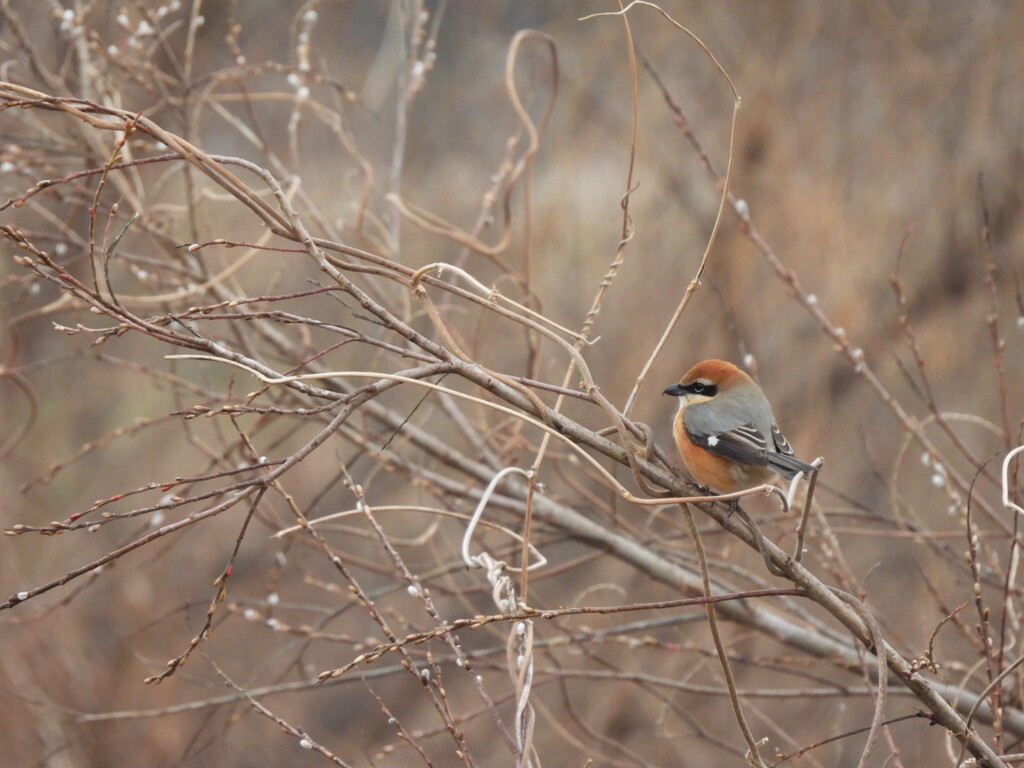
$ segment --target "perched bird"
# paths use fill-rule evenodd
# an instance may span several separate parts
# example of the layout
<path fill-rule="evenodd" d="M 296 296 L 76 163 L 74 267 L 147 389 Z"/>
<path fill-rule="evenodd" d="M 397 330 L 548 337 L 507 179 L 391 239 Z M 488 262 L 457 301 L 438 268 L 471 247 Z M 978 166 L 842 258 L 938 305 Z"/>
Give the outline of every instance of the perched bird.
<path fill-rule="evenodd" d="M 791 447 L 775 422 L 771 406 L 758 386 L 747 374 L 728 361 L 706 360 L 692 367 L 678 383 L 665 389 L 663 394 L 679 397 L 679 408 L 673 423 L 674 438 L 680 454 L 692 478 L 699 484 L 721 494 L 731 493 L 769 482 L 777 475 L 792 479 L 798 472 L 814 472 L 817 468 L 794 457 Z"/>

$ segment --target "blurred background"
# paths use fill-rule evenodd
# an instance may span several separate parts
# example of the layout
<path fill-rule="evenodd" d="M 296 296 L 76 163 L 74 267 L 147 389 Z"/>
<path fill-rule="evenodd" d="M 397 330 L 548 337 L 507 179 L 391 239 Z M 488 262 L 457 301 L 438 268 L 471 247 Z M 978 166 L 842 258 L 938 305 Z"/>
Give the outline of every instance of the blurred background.
<path fill-rule="evenodd" d="M 901 650 L 920 655 L 942 617 L 971 597 L 972 574 L 960 565 L 967 497 L 950 490 L 946 471 L 967 475 L 1020 442 L 1024 157 L 1024 5 L 1012 2 L 783 2 L 767 3 L 664 2 L 661 7 L 713 52 L 740 94 L 730 191 L 747 204 L 755 230 L 864 357 L 885 395 L 844 358 L 727 209 L 699 288 L 645 383 L 632 413 L 670 454 L 673 403 L 659 393 L 694 363 L 712 356 L 746 363 L 768 394 L 799 457 L 826 457 L 819 498 L 842 558 Z M 632 125 L 629 55 L 622 22 L 610 3 L 521 0 L 482 3 L 326 2 L 132 3 L 14 0 L 2 6 L 3 81 L 138 112 L 212 154 L 242 156 L 300 190 L 293 203 L 312 232 L 417 268 L 438 261 L 462 263 L 478 280 L 578 331 L 621 240 Z M 237 513 L 161 540 L 0 617 L 0 728 L 9 765 L 322 765 L 231 691 L 215 668 L 251 691 L 278 685 L 266 705 L 355 766 L 425 763 L 395 732 L 399 720 L 437 765 L 462 764 L 440 718 L 389 656 L 321 689 L 305 683 L 381 640 L 369 622 L 331 627 L 346 585 L 333 583 L 312 547 L 268 538 L 289 516 L 278 508 L 242 545 L 223 625 L 184 668 L 159 686 L 144 684 L 198 632 L 242 522 Z M 254 383 L 220 368 L 175 366 L 161 359 L 176 350 L 131 333 L 90 350 L 91 336 L 55 333 L 53 325 L 102 325 L 86 311 L 54 308 L 60 292 L 28 278 L 5 241 L 0 298 L 6 377 L 0 381 L 0 445 L 31 425 L 0 463 L 0 523 L 43 526 L 87 509 L 97 500 L 198 473 L 229 429 L 171 418 L 220 389 L 242 398 Z M 688 680 L 717 674 L 700 610 L 629 645 L 611 638 L 538 660 L 536 750 L 547 765 L 742 765 L 741 744 L 725 698 L 606 682 L 597 671 Z M 584 354 L 601 392 L 621 408 L 702 260 L 721 196 L 647 70 L 640 68 L 630 241 Z M 546 34 L 557 52 L 558 90 L 529 175 L 529 210 L 521 186 L 512 194 L 510 243 L 495 259 L 473 252 L 398 215 L 388 193 L 470 232 L 522 126 L 509 102 L 504 75 L 510 43 L 525 28 Z M 155 164 L 129 175 L 147 218 L 124 242 L 141 256 L 115 277 L 123 293 L 159 295 L 174 286 L 150 279 L 179 246 L 220 237 L 253 243 L 263 235 L 250 213 L 210 184 Z M 655 71 L 719 175 L 727 166 L 734 101 L 728 84 L 700 46 L 648 6 L 628 14 L 637 53 Z M 3 199 L 19 197 L 41 180 L 104 164 L 113 138 L 92 144 L 66 117 L 8 109 L 0 115 L 0 181 Z M 617 604 L 679 596 L 585 545 L 548 534 L 553 571 L 530 588 L 532 605 Z M 156 523 L 139 518 L 97 531 L 0 539 L 0 596 L 46 583 L 149 532 Z M 752 697 L 755 723 L 780 753 L 870 723 L 870 702 L 793 697 L 779 704 Z M 379 505 L 423 500 L 376 469 L 353 441 L 318 454 L 289 475 L 296 498 L 320 514 L 351 507 L 332 474 L 346 461 Z M 0 212 L 0 222 L 30 230 L 83 274 L 93 178 Z M 451 315 L 469 349 L 494 369 L 560 384 L 567 360 L 549 349 L 530 370 L 523 335 L 471 307 Z M 392 569 L 372 567 L 380 549 L 364 527 L 348 540 L 365 581 L 406 635 L 425 617 Z M 456 675 L 447 683 L 477 765 L 511 765 L 510 755 L 470 683 Z M 265 254 L 247 263 L 237 279 L 251 294 L 307 290 L 318 271 L 296 254 Z M 514 71 L 519 94 L 535 122 L 552 92 L 551 56 L 543 40 L 524 40 Z M 502 713 L 508 714 L 505 629 L 460 634 Z M 496 612 L 485 587 L 451 566 L 432 585 L 449 618 Z M 946 683 L 973 675 L 972 617 L 938 639 Z M 634 529 L 689 545 L 676 526 L 620 502 L 588 479 L 581 483 Z M 946 748 L 921 722 L 895 726 L 906 765 L 935 764 Z M 462 528 L 447 521 L 428 547 L 408 544 L 410 562 L 423 569 L 448 561 Z M 890 397 L 949 454 L 948 469 L 923 460 L 888 403 Z M 263 623 L 282 599 L 298 614 L 314 602 L 325 639 Z M 850 739 L 790 765 L 855 765 L 862 740 Z M 547 626 L 545 640 L 628 625 L 628 615 Z M 739 629 L 730 636 L 737 653 L 776 659 L 785 651 Z M 546 478 L 561 502 L 584 511 L 599 502 L 561 478 Z M 1001 574 L 1008 554 L 1003 528 L 986 518 L 980 533 L 998 539 L 984 564 Z M 352 318 L 353 310 L 320 297 L 301 305 L 303 315 Z M 707 532 L 720 557 L 756 571 L 760 560 Z M 412 513 L 398 513 L 388 532 L 412 541 L 427 523 Z M 257 449 L 275 457 L 295 434 L 269 427 Z M 903 314 L 911 324 L 928 378 L 924 380 L 904 334 Z M 745 669 L 742 686 L 773 685 L 766 668 Z M 501 236 L 500 204 L 479 239 L 494 244 Z M 597 428 L 602 416 L 573 402 L 566 412 Z M 929 390 L 956 437 L 938 428 L 926 398 Z M 997 504 L 998 484 L 982 477 L 977 498 Z M 914 700 L 893 698 L 891 717 L 914 712 Z M 574 664 L 587 670 L 576 678 L 556 672 Z M 191 390 L 145 370 L 191 381 Z M 108 202 L 127 197 L 111 180 Z"/>

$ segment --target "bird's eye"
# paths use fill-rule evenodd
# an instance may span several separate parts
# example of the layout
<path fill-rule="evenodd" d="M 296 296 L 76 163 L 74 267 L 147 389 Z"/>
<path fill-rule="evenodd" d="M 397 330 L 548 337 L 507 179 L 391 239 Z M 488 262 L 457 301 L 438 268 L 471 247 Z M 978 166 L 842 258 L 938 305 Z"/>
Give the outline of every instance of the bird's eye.
<path fill-rule="evenodd" d="M 691 384 L 691 390 L 696 394 L 700 394 L 704 392 L 705 388 L 705 384 L 699 381 Z"/>

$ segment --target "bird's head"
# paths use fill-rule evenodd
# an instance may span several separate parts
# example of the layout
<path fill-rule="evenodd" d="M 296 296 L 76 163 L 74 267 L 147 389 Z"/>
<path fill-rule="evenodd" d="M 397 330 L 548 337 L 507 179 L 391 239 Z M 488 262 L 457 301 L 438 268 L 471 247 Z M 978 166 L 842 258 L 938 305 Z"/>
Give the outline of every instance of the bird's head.
<path fill-rule="evenodd" d="M 721 393 L 737 387 L 752 383 L 749 376 L 733 364 L 722 360 L 713 359 L 703 361 L 695 365 L 685 373 L 679 383 L 666 388 L 664 394 L 682 398 L 681 403 L 692 404 L 709 401 Z"/>

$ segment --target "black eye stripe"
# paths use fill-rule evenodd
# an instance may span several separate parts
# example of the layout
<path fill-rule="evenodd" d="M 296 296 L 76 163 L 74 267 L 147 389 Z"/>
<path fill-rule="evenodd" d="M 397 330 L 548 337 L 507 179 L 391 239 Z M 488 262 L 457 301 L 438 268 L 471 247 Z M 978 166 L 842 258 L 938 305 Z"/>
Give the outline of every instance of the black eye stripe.
<path fill-rule="evenodd" d="M 686 391 L 693 394 L 704 395 L 702 396 L 713 397 L 717 392 L 717 387 L 713 384 L 698 380 L 682 387 Z"/>

